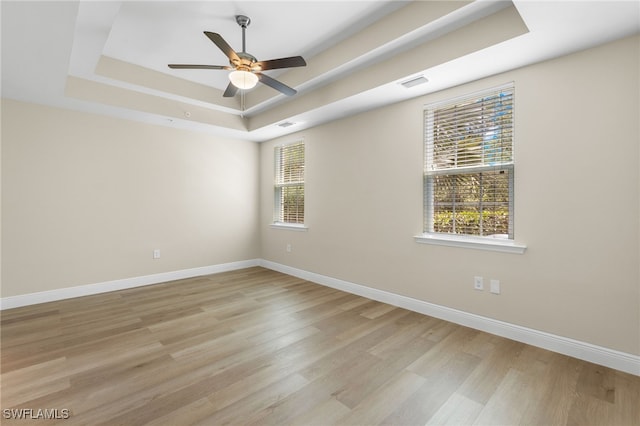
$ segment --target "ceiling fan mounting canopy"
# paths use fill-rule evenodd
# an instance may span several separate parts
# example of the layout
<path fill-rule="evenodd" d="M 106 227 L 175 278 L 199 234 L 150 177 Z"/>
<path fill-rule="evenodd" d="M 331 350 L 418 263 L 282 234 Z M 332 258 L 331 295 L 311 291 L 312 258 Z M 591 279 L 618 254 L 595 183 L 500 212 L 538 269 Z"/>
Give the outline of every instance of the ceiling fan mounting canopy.
<path fill-rule="evenodd" d="M 251 21 L 250 18 L 244 15 L 237 15 L 236 18 L 236 22 L 243 28 L 247 28 Z"/>
<path fill-rule="evenodd" d="M 306 61 L 300 56 L 275 59 L 264 61 L 258 61 L 256 57 L 246 52 L 246 43 L 245 32 L 251 20 L 248 16 L 242 15 L 236 15 L 236 22 L 242 29 L 242 52 L 235 52 L 219 33 L 204 31 L 204 34 L 229 58 L 229 66 L 211 65 L 168 64 L 169 68 L 176 69 L 200 69 L 231 70 L 229 77 L 231 81 L 224 92 L 223 97 L 234 97 L 238 89 L 250 89 L 259 81 L 275 89 L 288 96 L 296 94 L 296 90 L 262 73 L 266 70 L 306 66 Z"/>

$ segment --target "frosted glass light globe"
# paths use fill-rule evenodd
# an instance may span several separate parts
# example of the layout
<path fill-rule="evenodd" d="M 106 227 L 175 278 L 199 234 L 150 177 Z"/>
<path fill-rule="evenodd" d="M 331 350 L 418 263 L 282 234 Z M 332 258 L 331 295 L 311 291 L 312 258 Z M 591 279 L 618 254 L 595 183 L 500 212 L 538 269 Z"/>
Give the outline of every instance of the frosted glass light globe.
<path fill-rule="evenodd" d="M 256 86 L 258 82 L 258 77 L 254 74 L 247 71 L 237 70 L 229 73 L 229 79 L 233 85 L 240 89 L 250 89 Z"/>

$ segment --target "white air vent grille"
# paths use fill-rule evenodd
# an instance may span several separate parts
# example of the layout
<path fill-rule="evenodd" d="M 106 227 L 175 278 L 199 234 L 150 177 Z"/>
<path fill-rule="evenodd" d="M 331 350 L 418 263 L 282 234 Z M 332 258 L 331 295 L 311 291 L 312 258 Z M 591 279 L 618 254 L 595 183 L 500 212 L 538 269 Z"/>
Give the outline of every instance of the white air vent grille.
<path fill-rule="evenodd" d="M 410 88 L 418 85 L 423 84 L 428 82 L 428 79 L 423 76 L 418 76 L 420 77 L 410 79 L 401 83 L 400 84 L 406 88 Z"/>

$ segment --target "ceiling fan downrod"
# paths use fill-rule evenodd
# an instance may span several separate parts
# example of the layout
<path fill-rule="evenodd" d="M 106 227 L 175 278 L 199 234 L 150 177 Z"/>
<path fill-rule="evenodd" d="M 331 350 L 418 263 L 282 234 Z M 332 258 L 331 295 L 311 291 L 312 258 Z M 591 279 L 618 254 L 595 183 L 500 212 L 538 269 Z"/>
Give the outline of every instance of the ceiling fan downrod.
<path fill-rule="evenodd" d="M 250 18 L 244 15 L 237 15 L 236 17 L 236 21 L 238 24 L 242 29 L 242 52 L 246 54 L 246 48 L 245 33 L 246 29 L 250 23 L 251 22 Z"/>

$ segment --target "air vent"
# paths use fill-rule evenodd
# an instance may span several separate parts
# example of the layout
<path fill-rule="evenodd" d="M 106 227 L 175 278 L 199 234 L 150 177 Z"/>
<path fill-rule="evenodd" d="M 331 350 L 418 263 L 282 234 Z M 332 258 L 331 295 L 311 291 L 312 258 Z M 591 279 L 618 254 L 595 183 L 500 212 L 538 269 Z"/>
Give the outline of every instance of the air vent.
<path fill-rule="evenodd" d="M 278 126 L 284 128 L 294 125 L 296 123 L 290 122 L 286 121 L 288 122 L 279 123 Z"/>
<path fill-rule="evenodd" d="M 406 88 L 410 88 L 418 85 L 423 84 L 428 82 L 428 79 L 423 76 L 418 76 L 420 77 L 410 79 L 401 83 L 400 84 Z"/>

